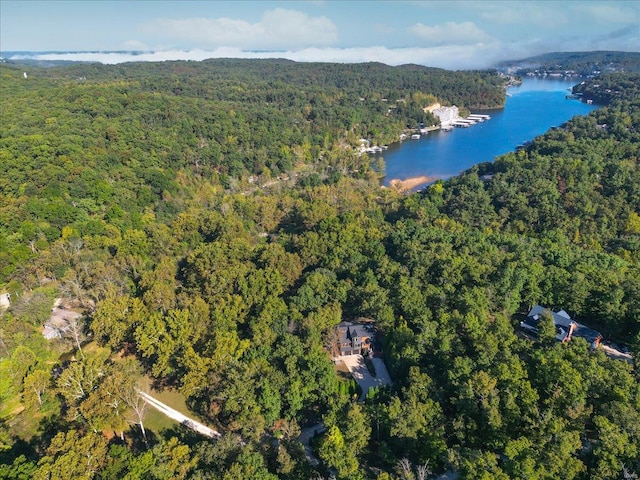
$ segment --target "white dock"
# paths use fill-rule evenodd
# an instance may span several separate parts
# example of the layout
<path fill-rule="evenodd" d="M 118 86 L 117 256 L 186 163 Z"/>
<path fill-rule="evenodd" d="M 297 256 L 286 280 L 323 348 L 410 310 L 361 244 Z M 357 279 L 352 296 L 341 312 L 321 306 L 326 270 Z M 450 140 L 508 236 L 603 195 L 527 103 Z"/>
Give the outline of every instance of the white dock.
<path fill-rule="evenodd" d="M 466 118 L 473 120 L 479 121 L 483 121 L 491 119 L 492 118 L 488 115 L 484 114 L 471 114 Z"/>
<path fill-rule="evenodd" d="M 453 126 L 466 128 L 470 126 L 475 125 L 477 122 L 475 120 L 471 120 L 460 118 L 459 118 L 452 122 Z"/>

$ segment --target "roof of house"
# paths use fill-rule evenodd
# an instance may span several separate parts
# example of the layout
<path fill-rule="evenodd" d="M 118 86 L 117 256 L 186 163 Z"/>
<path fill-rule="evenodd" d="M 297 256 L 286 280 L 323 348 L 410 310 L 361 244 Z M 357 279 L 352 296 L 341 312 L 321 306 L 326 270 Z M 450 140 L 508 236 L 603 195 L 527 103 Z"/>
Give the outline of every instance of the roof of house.
<path fill-rule="evenodd" d="M 536 326 L 539 321 L 541 316 L 544 312 L 548 312 L 552 315 L 555 326 L 560 326 L 568 329 L 572 321 L 571 317 L 570 317 L 566 311 L 562 310 L 558 312 L 554 312 L 547 308 L 543 307 L 539 305 L 535 305 L 529 313 L 527 317 L 532 319 L 536 322 Z"/>
<path fill-rule="evenodd" d="M 80 313 L 70 310 L 57 307 L 53 307 L 51 316 L 45 323 L 43 331 L 43 334 L 46 339 L 61 338 L 62 334 L 68 327 L 68 322 L 76 319 L 82 316 Z"/>
<path fill-rule="evenodd" d="M 338 340 L 341 352 L 349 352 L 353 349 L 370 348 L 373 338 L 375 334 L 373 325 L 369 324 L 363 324 L 348 322 L 342 322 L 336 327 L 338 328 L 339 338 Z"/>
<path fill-rule="evenodd" d="M 568 334 L 572 323 L 576 325 L 575 329 L 572 335 L 583 338 L 592 344 L 598 337 L 602 337 L 600 333 L 581 324 L 572 320 L 570 316 L 566 311 L 562 310 L 556 312 L 536 304 L 527 315 L 527 320 L 520 323 L 523 328 L 537 332 L 539 322 L 542 314 L 546 312 L 551 314 L 557 330 L 556 338 L 560 341 L 564 341 Z"/>
<path fill-rule="evenodd" d="M 357 324 L 350 322 L 341 322 L 338 326 L 341 338 L 352 338 L 356 336 L 361 337 L 369 337 L 373 336 L 373 331 L 371 326 L 367 325 Z"/>

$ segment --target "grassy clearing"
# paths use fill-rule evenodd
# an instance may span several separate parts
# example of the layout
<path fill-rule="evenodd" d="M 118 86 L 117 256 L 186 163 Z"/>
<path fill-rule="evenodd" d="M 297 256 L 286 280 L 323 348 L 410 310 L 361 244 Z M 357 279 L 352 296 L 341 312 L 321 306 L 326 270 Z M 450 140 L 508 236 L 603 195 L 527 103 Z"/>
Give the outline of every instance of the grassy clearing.
<path fill-rule="evenodd" d="M 156 435 L 160 436 L 163 431 L 171 429 L 177 426 L 178 422 L 168 417 L 160 412 L 154 408 L 149 406 L 145 416 L 144 425 L 147 430 L 153 431 Z"/>
<path fill-rule="evenodd" d="M 13 412 L 11 419 L 7 422 L 12 432 L 16 432 L 18 437 L 27 442 L 39 433 L 40 427 L 40 422 L 44 417 L 41 413 L 26 410 L 24 406 L 21 405 L 18 409 Z"/>
<path fill-rule="evenodd" d="M 24 406 L 22 405 L 20 395 L 14 395 L 1 402 L 0 413 L 0 419 L 6 421 L 21 413 L 24 409 Z"/>
<path fill-rule="evenodd" d="M 172 408 L 186 415 L 191 415 L 187 407 L 185 397 L 177 391 L 167 389 L 159 391 L 152 388 L 153 380 L 147 376 L 141 376 L 140 381 L 141 387 L 148 392 L 155 398 Z M 149 405 L 145 419 L 145 427 L 159 435 L 162 431 L 167 430 L 179 425 L 176 421 L 171 419 L 154 408 Z"/>

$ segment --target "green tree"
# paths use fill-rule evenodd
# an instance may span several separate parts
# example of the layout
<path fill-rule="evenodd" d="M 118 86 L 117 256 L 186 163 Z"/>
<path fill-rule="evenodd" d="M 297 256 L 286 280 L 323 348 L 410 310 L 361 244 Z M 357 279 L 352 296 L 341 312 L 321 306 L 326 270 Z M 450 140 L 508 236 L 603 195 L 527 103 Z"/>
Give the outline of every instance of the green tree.
<path fill-rule="evenodd" d="M 112 289 L 107 295 L 106 298 L 99 303 L 91 321 L 91 329 L 98 340 L 101 344 L 106 345 L 114 349 L 118 349 L 122 347 L 124 343 L 132 340 L 134 329 L 143 322 L 148 314 L 146 308 L 140 300 L 126 295 L 122 295 Z"/>
<path fill-rule="evenodd" d="M 253 479 L 262 480 L 275 480 L 279 477 L 270 473 L 267 468 L 261 455 L 257 452 L 253 452 L 245 450 L 241 452 L 237 459 L 229 468 L 222 478 L 224 480 L 249 480 Z"/>
<path fill-rule="evenodd" d="M 47 479 L 55 479 L 62 480 L 66 478 L 90 479 L 95 477 L 107 460 L 107 441 L 101 434 L 92 432 L 82 433 L 75 430 L 60 432 L 53 438 L 44 455 L 38 463 L 38 467 L 33 476 L 34 480 Z"/>
<path fill-rule="evenodd" d="M 23 387 L 23 399 L 28 408 L 37 409 L 41 408 L 46 399 L 45 396 L 51 385 L 51 374 L 45 370 L 37 369 L 25 377 Z"/>
<path fill-rule="evenodd" d="M 541 316 L 539 321 L 538 328 L 538 334 L 540 343 L 545 346 L 552 346 L 557 343 L 556 338 L 556 329 L 552 314 L 546 310 Z"/>
<path fill-rule="evenodd" d="M 329 428 L 322 441 L 318 451 L 320 457 L 327 466 L 336 469 L 339 478 L 356 478 L 359 467 L 358 461 L 355 455 L 345 442 L 345 438 L 339 428 L 334 425 Z"/>

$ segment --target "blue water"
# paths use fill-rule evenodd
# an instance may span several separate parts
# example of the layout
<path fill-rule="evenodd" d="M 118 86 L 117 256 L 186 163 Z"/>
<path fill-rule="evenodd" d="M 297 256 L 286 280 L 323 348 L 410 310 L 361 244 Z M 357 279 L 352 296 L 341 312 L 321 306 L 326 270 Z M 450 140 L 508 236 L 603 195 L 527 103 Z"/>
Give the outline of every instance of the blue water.
<path fill-rule="evenodd" d="M 409 140 L 390 146 L 388 151 L 382 153 L 386 166 L 385 186 L 393 179 L 403 179 L 425 175 L 430 177 L 445 178 L 456 175 L 478 163 L 492 161 L 498 156 L 512 151 L 518 146 L 544 133 L 552 127 L 561 125 L 576 115 L 585 115 L 597 107 L 565 98 L 568 90 L 579 81 L 532 79 L 525 79 L 521 86 L 509 88 L 505 109 L 495 110 L 473 111 L 473 113 L 489 114 L 492 119 L 467 128 L 456 128 L 450 132 L 435 131 L 423 136 L 420 140 Z"/>

